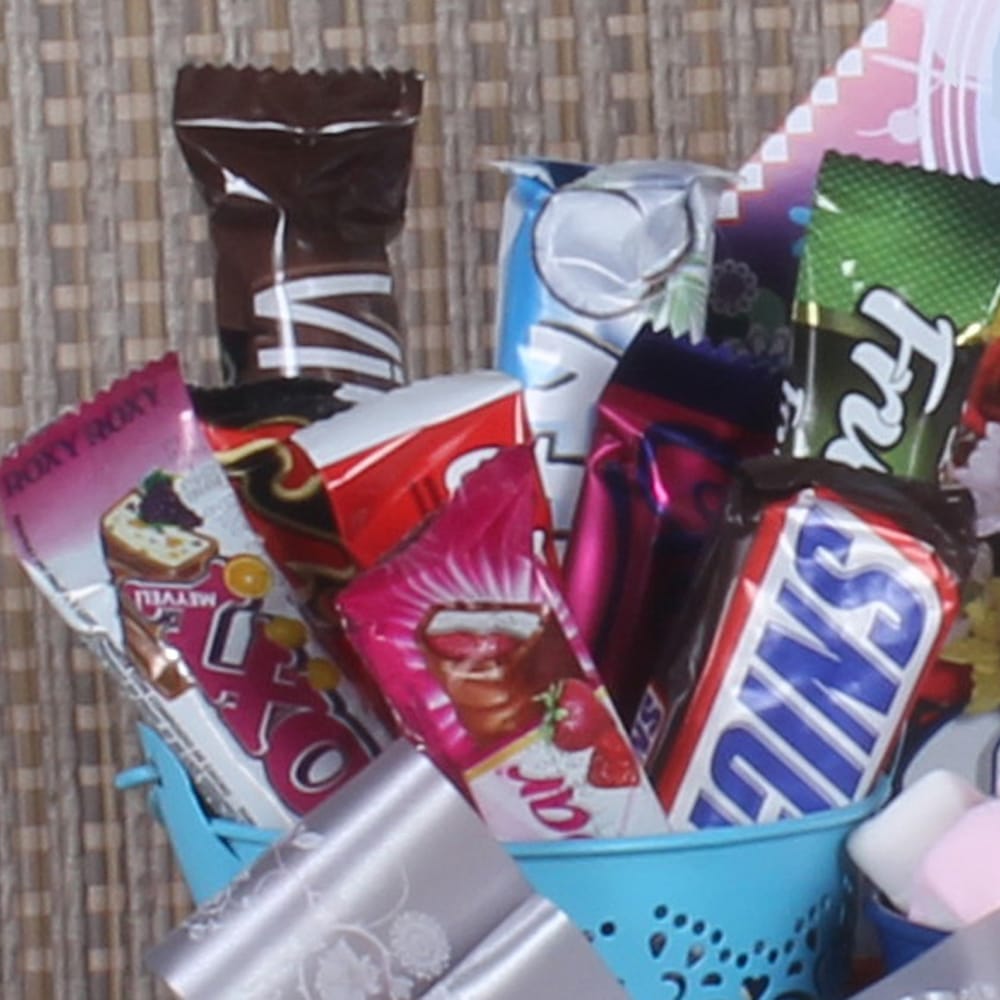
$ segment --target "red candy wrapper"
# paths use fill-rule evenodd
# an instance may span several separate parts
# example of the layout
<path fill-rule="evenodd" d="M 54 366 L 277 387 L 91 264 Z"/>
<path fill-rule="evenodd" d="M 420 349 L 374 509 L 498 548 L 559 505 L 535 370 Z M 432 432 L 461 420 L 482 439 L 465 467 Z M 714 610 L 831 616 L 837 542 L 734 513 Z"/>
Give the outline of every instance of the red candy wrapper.
<path fill-rule="evenodd" d="M 761 364 L 705 342 L 695 345 L 646 328 L 628 346 L 601 398 L 584 483 L 565 564 L 566 596 L 583 636 L 622 719 L 630 726 L 658 650 L 684 599 L 702 547 L 714 529 L 733 471 L 741 460 L 766 453 L 773 447 L 780 395 L 780 376 Z"/>
<path fill-rule="evenodd" d="M 210 389 L 189 387 L 197 416 L 208 441 L 228 477 L 245 516 L 294 590 L 298 605 L 333 660 L 333 678 L 345 672 L 365 688 L 368 703 L 389 718 L 380 695 L 357 660 L 356 654 L 345 638 L 333 605 L 336 596 L 358 569 L 340 536 L 322 480 L 314 466 L 291 438 L 296 431 L 351 407 L 336 395 L 336 385 L 324 380 L 297 378 Z M 315 677 L 321 688 L 330 681 Z"/>
<path fill-rule="evenodd" d="M 291 440 L 306 454 L 321 476 L 343 541 L 356 565 L 368 568 L 421 525 L 425 518 L 444 504 L 467 473 L 503 448 L 531 442 L 520 382 L 498 372 L 480 371 L 429 378 L 360 404 L 345 412 L 297 432 Z M 535 507 L 534 523 L 554 566 L 550 511 L 539 489 Z"/>
<path fill-rule="evenodd" d="M 338 600 L 349 636 L 377 681 L 407 735 L 424 746 L 439 767 L 463 785 L 495 835 L 504 839 L 550 839 L 659 833 L 665 830 L 665 820 L 581 641 L 547 563 L 536 555 L 532 539 L 539 482 L 530 447 L 507 449 L 467 476 L 455 495 L 407 546 L 351 583 Z"/>
<path fill-rule="evenodd" d="M 222 814 L 265 827 L 287 827 L 365 766 L 392 736 L 357 687 L 338 670 L 298 609 L 292 591 L 241 513 L 239 503 L 200 429 L 175 357 L 169 356 L 121 380 L 89 402 L 46 427 L 7 456 L 0 467 L 4 515 L 19 558 L 34 582 L 69 623 L 95 650 L 180 758 L 210 806 Z"/>
<path fill-rule="evenodd" d="M 334 621 L 330 611 L 332 597 L 353 577 L 356 567 L 340 538 L 320 475 L 302 451 L 291 439 L 293 434 L 310 424 L 350 408 L 334 395 L 335 385 L 321 380 L 283 379 L 220 389 L 189 388 L 202 430 L 233 486 L 245 516 L 296 590 L 300 602 L 309 610 L 317 627 L 326 627 Z"/>
<path fill-rule="evenodd" d="M 667 649 L 645 696 L 633 732 L 633 743 L 648 749 L 650 770 L 673 827 L 681 829 L 768 821 L 844 805 L 867 795 L 897 744 L 925 671 L 934 661 L 957 615 L 960 588 L 973 556 L 972 507 L 968 494 L 816 460 L 765 459 L 744 463 L 727 503 L 720 532 L 702 561 L 675 644 Z"/>

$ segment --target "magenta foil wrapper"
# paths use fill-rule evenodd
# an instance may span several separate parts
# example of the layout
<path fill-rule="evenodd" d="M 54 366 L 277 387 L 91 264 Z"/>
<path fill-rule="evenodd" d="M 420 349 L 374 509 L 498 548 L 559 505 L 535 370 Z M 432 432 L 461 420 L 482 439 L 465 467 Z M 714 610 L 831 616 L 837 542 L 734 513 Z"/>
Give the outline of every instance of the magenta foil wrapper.
<path fill-rule="evenodd" d="M 764 363 L 707 343 L 695 344 L 646 329 L 625 352 L 601 398 L 584 482 L 565 565 L 566 597 L 624 723 L 630 725 L 656 653 L 668 633 L 702 547 L 713 529 L 735 467 L 742 460 L 773 449 L 780 394 L 780 376 Z"/>

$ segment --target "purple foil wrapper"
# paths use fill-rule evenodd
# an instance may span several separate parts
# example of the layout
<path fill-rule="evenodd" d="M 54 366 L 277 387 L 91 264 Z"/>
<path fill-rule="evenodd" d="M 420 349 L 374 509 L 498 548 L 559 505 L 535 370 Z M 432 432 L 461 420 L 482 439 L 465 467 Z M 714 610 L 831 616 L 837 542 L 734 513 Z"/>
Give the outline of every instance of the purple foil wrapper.
<path fill-rule="evenodd" d="M 653 663 L 684 596 L 701 548 L 713 529 L 734 468 L 742 459 L 770 451 L 778 418 L 780 375 L 765 365 L 722 348 L 675 339 L 646 328 L 626 351 L 602 397 L 565 568 L 567 600 L 624 723 L 630 725 Z"/>
<path fill-rule="evenodd" d="M 561 912 L 535 895 L 516 864 L 455 789 L 422 753 L 400 739 L 326 802 L 305 817 L 267 853 L 146 955 L 147 966 L 184 1000 L 412 1000 L 422 997 L 494 1000 L 530 996 L 564 996 L 569 1000 L 605 1000 L 625 997 L 596 952 Z M 573 988 L 560 990 L 558 957 L 574 966 L 566 972 Z M 588 978 L 594 985 L 589 993 L 580 987 Z"/>

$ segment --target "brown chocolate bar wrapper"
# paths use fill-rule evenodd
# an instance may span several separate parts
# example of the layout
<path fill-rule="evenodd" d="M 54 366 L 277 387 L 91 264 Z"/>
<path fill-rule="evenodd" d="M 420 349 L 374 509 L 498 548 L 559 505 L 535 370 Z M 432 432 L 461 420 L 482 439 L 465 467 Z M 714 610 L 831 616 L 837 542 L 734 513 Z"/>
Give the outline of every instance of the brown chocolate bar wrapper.
<path fill-rule="evenodd" d="M 383 391 L 404 382 L 404 352 L 386 247 L 402 228 L 414 135 L 422 100 L 422 78 L 414 72 L 355 70 L 322 72 L 187 65 L 177 74 L 172 121 L 181 149 L 209 210 L 210 232 L 216 255 L 215 294 L 224 365 L 230 383 L 306 375 L 340 381 L 340 398 L 355 399 L 371 391 Z"/>
<path fill-rule="evenodd" d="M 278 379 L 221 388 L 187 385 L 197 416 L 203 422 L 225 428 L 250 428 L 266 422 L 291 420 L 302 426 L 314 421 L 327 418 L 350 407 L 336 397 L 337 384 L 326 380 L 301 377 L 294 379 Z"/>

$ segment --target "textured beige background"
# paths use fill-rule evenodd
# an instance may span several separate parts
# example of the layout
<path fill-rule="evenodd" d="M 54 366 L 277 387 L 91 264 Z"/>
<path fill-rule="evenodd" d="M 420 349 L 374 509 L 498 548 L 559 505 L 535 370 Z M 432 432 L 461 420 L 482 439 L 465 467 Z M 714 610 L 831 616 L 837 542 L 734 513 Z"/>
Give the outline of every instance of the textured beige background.
<path fill-rule="evenodd" d="M 185 59 L 299 66 L 414 65 L 427 74 L 426 110 L 419 130 L 408 222 L 396 252 L 415 374 L 486 364 L 489 358 L 497 233 L 504 183 L 486 164 L 516 152 L 598 160 L 634 156 L 683 156 L 736 166 L 882 4 L 876 0 L 241 0 L 0 0 L 0 445 L 4 446 L 130 367 L 176 347 L 192 380 L 217 380 L 206 226 L 170 130 L 168 117 L 174 73 Z M 116 794 L 113 774 L 138 759 L 128 707 L 32 591 L 0 538 L 0 998 L 144 998 L 161 995 L 141 970 L 141 953 L 185 912 L 189 904 L 162 835 L 144 810 L 142 793 Z"/>

